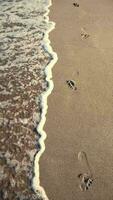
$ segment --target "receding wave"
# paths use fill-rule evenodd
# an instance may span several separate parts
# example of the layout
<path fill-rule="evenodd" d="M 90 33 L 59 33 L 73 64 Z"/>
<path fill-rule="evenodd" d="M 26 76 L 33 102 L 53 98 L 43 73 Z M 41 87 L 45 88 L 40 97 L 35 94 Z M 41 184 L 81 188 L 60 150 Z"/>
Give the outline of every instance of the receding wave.
<path fill-rule="evenodd" d="M 43 126 L 47 117 L 45 117 L 47 110 L 47 97 L 51 92 L 53 86 L 51 69 L 57 60 L 57 56 L 52 50 L 48 36 L 49 32 L 54 28 L 54 23 L 49 21 L 48 15 L 51 2 L 46 0 L 0 0 L 0 77 L 0 132 L 1 130 L 0 139 L 0 195 L 1 199 L 8 199 L 34 200 L 42 199 L 41 194 L 45 199 L 46 197 L 44 190 L 40 187 L 39 174 L 39 166 L 38 161 L 44 150 L 44 140 L 46 136 L 45 132 L 43 130 Z"/>

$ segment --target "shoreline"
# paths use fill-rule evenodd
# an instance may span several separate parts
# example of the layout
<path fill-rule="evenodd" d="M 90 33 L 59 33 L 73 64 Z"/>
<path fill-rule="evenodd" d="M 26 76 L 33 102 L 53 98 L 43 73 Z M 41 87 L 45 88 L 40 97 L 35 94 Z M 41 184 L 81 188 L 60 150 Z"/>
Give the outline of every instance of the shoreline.
<path fill-rule="evenodd" d="M 44 189 L 40 184 L 40 175 L 39 171 L 40 166 L 39 163 L 41 155 L 44 153 L 45 149 L 45 143 L 44 143 L 47 136 L 45 131 L 43 129 L 44 126 L 46 121 L 46 116 L 48 108 L 47 99 L 48 97 L 51 93 L 54 87 L 53 81 L 52 78 L 52 69 L 57 61 L 58 59 L 57 55 L 53 50 L 51 44 L 51 42 L 49 38 L 49 34 L 54 28 L 55 30 L 55 24 L 54 22 L 50 22 L 54 25 L 46 31 L 43 41 L 44 41 L 44 48 L 52 57 L 52 58 L 45 68 L 45 70 L 46 80 L 49 85 L 49 86 L 46 91 L 42 93 L 40 98 L 41 100 L 41 109 L 42 107 L 41 119 L 37 127 L 37 131 L 41 136 L 38 142 L 41 147 L 38 153 L 37 152 L 34 161 L 34 172 L 35 174 L 33 180 L 33 188 L 38 195 L 43 198 L 48 200 L 48 198 Z M 46 18 L 46 20 L 44 21 L 48 22 L 50 21 L 49 17 L 50 9 L 51 5 L 52 7 L 52 2 L 53 1 L 49 0 L 49 5 L 48 3 L 46 14 L 44 15 Z"/>

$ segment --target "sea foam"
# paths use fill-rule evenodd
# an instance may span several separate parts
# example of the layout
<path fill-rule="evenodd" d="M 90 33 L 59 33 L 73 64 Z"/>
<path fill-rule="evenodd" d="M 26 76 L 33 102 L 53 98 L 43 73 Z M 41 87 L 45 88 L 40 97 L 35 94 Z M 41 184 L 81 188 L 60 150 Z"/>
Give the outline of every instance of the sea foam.
<path fill-rule="evenodd" d="M 0 137 L 0 158 L 2 161 L 2 166 L 0 166 L 1 175 L 0 177 L 1 191 L 3 198 L 10 195 L 12 200 L 13 199 L 25 200 L 23 199 L 38 200 L 43 198 L 47 200 L 47 196 L 43 188 L 41 187 L 39 169 L 39 159 L 45 149 L 44 141 L 46 138 L 46 134 L 43 129 L 46 119 L 46 115 L 48 107 L 47 102 L 47 98 L 53 89 L 52 72 L 52 68 L 57 60 L 57 56 L 53 51 L 49 39 L 49 32 L 55 27 L 55 23 L 49 21 L 49 8 L 51 5 L 51 0 L 6 0 L 0 0 L 0 78 L 0 129 L 1 133 Z M 11 187 L 5 187 L 5 182 L 9 184 Z M 9 180 L 9 171 L 11 177 L 15 180 Z M 41 135 L 40 140 L 37 132 Z M 13 183 L 18 186 L 15 188 Z M 8 170 L 4 170 L 6 166 Z M 39 141 L 40 145 L 37 145 Z"/>
<path fill-rule="evenodd" d="M 52 58 L 49 64 L 46 66 L 45 71 L 46 76 L 46 80 L 49 84 L 49 88 L 42 94 L 41 95 L 41 103 L 42 109 L 41 120 L 37 128 L 37 130 L 41 135 L 41 139 L 40 137 L 39 142 L 41 147 L 40 151 L 36 154 L 34 164 L 34 171 L 35 175 L 33 181 L 33 187 L 35 190 L 36 193 L 38 190 L 38 193 L 43 199 L 48 200 L 48 198 L 46 192 L 42 186 L 41 187 L 40 178 L 40 170 L 39 161 L 42 154 L 44 153 L 45 149 L 45 140 L 47 136 L 43 128 L 46 121 L 46 116 L 48 108 L 47 99 L 48 97 L 51 93 L 53 89 L 54 85 L 52 79 L 52 67 L 54 66 L 58 59 L 57 55 L 53 50 L 51 46 L 51 43 L 49 39 L 49 34 L 55 27 L 55 23 L 51 22 L 52 26 L 50 27 L 48 27 L 48 29 L 45 34 L 44 41 L 43 39 L 44 44 L 44 48 L 52 57 Z M 49 21 L 49 17 L 48 15 L 50 11 L 49 9 L 52 4 L 51 0 L 47 1 L 49 2 L 45 1 L 47 4 L 47 8 L 45 16 L 47 24 Z M 41 0 L 39 1 L 42 2 Z"/>

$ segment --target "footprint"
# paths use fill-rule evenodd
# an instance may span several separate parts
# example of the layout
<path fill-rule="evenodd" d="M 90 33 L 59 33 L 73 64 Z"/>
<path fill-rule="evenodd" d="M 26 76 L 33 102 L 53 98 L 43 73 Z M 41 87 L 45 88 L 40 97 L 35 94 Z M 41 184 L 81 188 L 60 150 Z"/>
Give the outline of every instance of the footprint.
<path fill-rule="evenodd" d="M 79 7 L 79 4 L 78 3 L 74 3 L 72 4 L 76 7 Z"/>
<path fill-rule="evenodd" d="M 90 166 L 88 161 L 87 154 L 84 152 L 82 151 L 78 153 L 78 159 L 79 161 L 83 166 L 85 170 L 85 166 L 86 167 L 87 172 L 78 174 L 78 178 L 80 179 L 80 183 L 79 188 L 80 186 L 81 191 L 85 191 L 89 189 L 93 182 L 93 177 Z"/>
<path fill-rule="evenodd" d="M 69 87 L 70 88 L 74 90 L 77 90 L 76 83 L 74 80 L 66 80 L 66 82 Z"/>
<path fill-rule="evenodd" d="M 81 38 L 83 39 L 87 39 L 90 35 L 86 32 L 85 28 L 81 28 Z"/>

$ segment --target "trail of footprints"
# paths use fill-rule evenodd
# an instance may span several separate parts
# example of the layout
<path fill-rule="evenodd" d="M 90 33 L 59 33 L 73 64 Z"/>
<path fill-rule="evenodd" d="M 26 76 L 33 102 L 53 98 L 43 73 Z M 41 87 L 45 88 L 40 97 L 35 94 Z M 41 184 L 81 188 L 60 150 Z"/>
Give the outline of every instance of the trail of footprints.
<path fill-rule="evenodd" d="M 78 154 L 78 161 L 81 162 L 79 163 L 83 165 L 83 159 L 86 166 L 88 172 L 86 173 L 87 172 L 82 172 L 78 174 L 78 177 L 80 182 L 79 186 L 81 191 L 85 191 L 89 190 L 89 189 L 92 185 L 93 181 L 93 177 L 90 166 L 88 161 L 87 154 L 85 152 L 81 151 Z M 68 79 L 70 80 L 66 80 L 66 83 L 69 88 L 73 90 L 77 90 L 77 85 L 75 81 L 76 80 Z M 90 35 L 87 32 L 85 28 L 81 28 L 81 39 L 85 39 L 89 38 Z M 73 3 L 74 8 L 75 7 L 79 7 L 79 4 L 77 3 Z"/>

